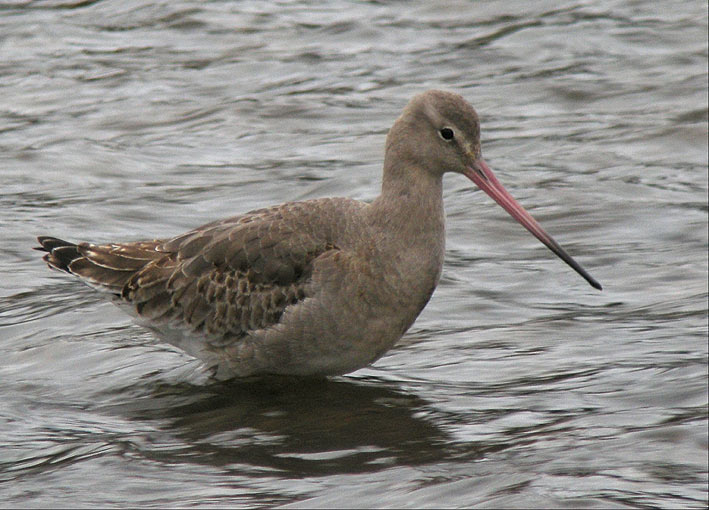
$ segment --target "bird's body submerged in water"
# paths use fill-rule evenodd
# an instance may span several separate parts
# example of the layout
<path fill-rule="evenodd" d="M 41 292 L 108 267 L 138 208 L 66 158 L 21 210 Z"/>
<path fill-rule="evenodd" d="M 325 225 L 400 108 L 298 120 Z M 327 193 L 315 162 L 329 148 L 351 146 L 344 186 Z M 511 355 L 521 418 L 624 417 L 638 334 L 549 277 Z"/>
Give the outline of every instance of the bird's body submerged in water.
<path fill-rule="evenodd" d="M 91 286 L 110 293 L 145 325 L 183 350 L 216 368 L 219 377 L 238 377 L 261 374 L 334 375 L 353 371 L 375 361 L 394 345 L 415 320 L 428 301 L 439 280 L 443 263 L 445 234 L 441 179 L 446 172 L 460 173 L 470 178 L 545 244 L 597 288 L 601 288 L 506 192 L 481 158 L 477 113 L 459 94 L 431 90 L 412 99 L 387 136 L 381 195 L 370 204 L 346 198 L 333 198 L 287 203 L 211 223 L 170 239 L 109 244 L 69 243 L 53 237 L 39 237 L 48 265 L 75 275 Z"/>

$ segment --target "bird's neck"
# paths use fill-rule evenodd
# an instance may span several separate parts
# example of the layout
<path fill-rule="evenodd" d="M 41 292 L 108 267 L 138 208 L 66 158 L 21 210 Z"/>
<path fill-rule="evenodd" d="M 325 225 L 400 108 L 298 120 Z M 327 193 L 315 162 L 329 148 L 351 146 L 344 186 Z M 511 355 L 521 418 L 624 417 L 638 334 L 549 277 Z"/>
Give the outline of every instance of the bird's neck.
<path fill-rule="evenodd" d="M 371 205 L 371 215 L 376 225 L 383 226 L 401 238 L 405 234 L 409 234 L 404 242 L 415 242 L 418 238 L 425 239 L 430 238 L 430 234 L 443 235 L 444 223 L 444 215 L 442 193 L 442 175 L 412 165 L 402 168 L 401 164 L 386 166 L 383 176 L 381 193 Z"/>
<path fill-rule="evenodd" d="M 420 168 L 385 168 L 381 195 L 372 202 L 367 212 L 369 227 L 376 232 L 375 238 L 379 254 L 389 268 L 387 272 L 407 281 L 401 283 L 415 294 L 431 293 L 437 283 L 441 271 L 445 246 L 445 233 L 441 175 L 432 173 Z"/>

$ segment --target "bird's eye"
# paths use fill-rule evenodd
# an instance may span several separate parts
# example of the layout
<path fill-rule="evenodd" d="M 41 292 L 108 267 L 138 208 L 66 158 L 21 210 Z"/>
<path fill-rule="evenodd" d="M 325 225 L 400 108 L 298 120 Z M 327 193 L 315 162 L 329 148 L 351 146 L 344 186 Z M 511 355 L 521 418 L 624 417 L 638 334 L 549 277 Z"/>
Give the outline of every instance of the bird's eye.
<path fill-rule="evenodd" d="M 454 139 L 454 132 L 451 128 L 445 127 L 439 130 L 439 136 L 446 141 L 450 141 Z"/>

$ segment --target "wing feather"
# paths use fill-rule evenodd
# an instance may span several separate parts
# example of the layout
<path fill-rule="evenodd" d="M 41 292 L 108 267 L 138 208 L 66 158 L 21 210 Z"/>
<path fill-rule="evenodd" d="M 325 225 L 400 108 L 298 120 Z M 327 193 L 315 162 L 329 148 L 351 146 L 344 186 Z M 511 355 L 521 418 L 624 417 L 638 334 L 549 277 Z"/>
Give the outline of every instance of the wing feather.
<path fill-rule="evenodd" d="M 50 266 L 76 275 L 94 286 L 105 288 L 118 296 L 122 301 L 132 304 L 136 313 L 150 322 L 168 322 L 181 328 L 205 334 L 215 343 L 237 340 L 254 330 L 267 328 L 277 323 L 286 309 L 306 298 L 314 263 L 318 258 L 340 250 L 334 241 L 332 214 L 342 214 L 330 199 L 286 204 L 211 223 L 170 239 L 99 245 L 83 243 L 77 245 L 49 237 L 39 238 Z M 346 205 L 354 212 L 362 203 L 348 200 Z"/>

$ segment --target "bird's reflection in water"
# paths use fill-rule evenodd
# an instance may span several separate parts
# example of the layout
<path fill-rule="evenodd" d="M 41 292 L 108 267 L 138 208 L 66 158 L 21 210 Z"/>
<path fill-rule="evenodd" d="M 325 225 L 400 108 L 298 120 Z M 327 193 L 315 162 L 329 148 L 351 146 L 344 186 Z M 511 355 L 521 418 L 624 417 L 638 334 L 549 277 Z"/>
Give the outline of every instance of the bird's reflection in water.
<path fill-rule="evenodd" d="M 375 471 L 394 465 L 417 465 L 474 454 L 469 443 L 462 451 L 452 438 L 430 418 L 430 403 L 389 383 L 343 377 L 335 379 L 308 380 L 284 378 L 275 378 L 244 382 L 215 383 L 205 386 L 176 385 L 157 388 L 153 393 L 111 407 L 110 412 L 123 414 L 133 421 L 148 423 L 159 431 L 148 444 L 141 444 L 141 455 L 166 461 L 172 455 L 176 461 L 186 461 L 229 468 L 234 465 L 241 473 L 250 466 L 263 475 L 263 469 L 282 471 L 297 476 Z"/>

